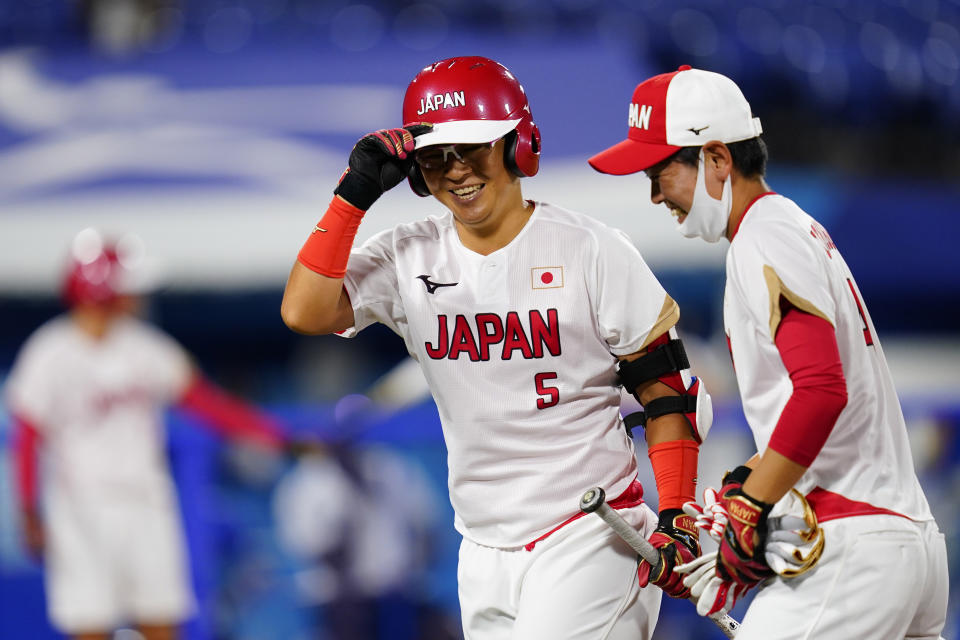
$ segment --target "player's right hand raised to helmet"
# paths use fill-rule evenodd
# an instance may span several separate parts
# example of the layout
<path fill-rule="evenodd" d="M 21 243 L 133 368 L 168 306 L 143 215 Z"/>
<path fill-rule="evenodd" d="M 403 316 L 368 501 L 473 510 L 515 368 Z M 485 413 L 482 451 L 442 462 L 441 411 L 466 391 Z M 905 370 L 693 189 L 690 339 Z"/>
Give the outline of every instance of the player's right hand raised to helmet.
<path fill-rule="evenodd" d="M 659 525 L 648 540 L 657 550 L 660 555 L 660 560 L 655 568 L 643 559 L 638 568 L 639 585 L 643 587 L 652 582 L 670 596 L 676 598 L 688 598 L 691 590 L 682 583 L 683 575 L 674 573 L 674 568 L 679 565 L 691 562 L 701 554 L 697 529 L 694 523 L 694 519 L 679 509 L 667 509 L 659 513 Z"/>
<path fill-rule="evenodd" d="M 412 153 L 415 148 L 415 138 L 431 130 L 433 125 L 427 123 L 416 123 L 400 128 L 378 130 L 364 136 L 356 143 L 349 157 L 349 165 L 333 192 L 357 208 L 366 211 L 386 191 L 394 187 L 406 177 L 412 161 Z"/>

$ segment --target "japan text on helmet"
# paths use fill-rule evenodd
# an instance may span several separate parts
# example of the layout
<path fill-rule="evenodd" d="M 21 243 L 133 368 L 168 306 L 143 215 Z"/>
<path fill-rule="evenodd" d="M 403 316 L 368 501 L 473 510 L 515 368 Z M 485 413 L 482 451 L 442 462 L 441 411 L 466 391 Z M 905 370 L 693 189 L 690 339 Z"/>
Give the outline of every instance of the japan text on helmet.
<path fill-rule="evenodd" d="M 127 235 L 115 243 L 107 242 L 96 229 L 88 228 L 78 233 L 72 243 L 62 290 L 63 298 L 68 307 L 83 304 L 106 305 L 111 304 L 120 296 L 144 293 L 148 287 L 143 268 L 143 244 L 137 236 Z"/>
<path fill-rule="evenodd" d="M 407 88 L 403 105 L 403 121 L 405 125 L 421 122 L 433 123 L 433 130 L 416 138 L 416 148 L 437 145 L 487 143 L 505 137 L 505 166 L 519 177 L 534 176 L 538 170 L 540 150 L 540 131 L 533 121 L 528 101 L 522 86 L 506 67 L 491 59 L 477 56 L 451 58 L 437 62 L 421 70 Z M 418 166 L 412 166 L 409 183 L 415 192 L 423 196 L 430 195 Z"/>

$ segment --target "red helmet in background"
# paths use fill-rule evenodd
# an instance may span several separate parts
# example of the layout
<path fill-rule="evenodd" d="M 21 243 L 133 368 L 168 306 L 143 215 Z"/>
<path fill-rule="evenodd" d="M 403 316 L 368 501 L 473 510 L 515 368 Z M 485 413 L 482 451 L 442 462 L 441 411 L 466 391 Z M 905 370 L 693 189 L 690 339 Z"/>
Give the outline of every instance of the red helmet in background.
<path fill-rule="evenodd" d="M 73 240 L 62 290 L 63 299 L 68 306 L 84 304 L 109 305 L 120 296 L 142 293 L 145 289 L 139 268 L 143 257 L 142 244 L 135 236 L 126 236 L 115 244 L 106 242 L 98 231 L 88 228 L 80 232 Z"/>
<path fill-rule="evenodd" d="M 451 58 L 437 62 L 421 70 L 407 88 L 403 105 L 403 125 L 425 122 L 435 125 L 431 131 L 416 138 L 416 148 L 434 145 L 486 143 L 505 137 L 505 167 L 520 177 L 534 176 L 538 171 L 540 151 L 540 131 L 533 121 L 528 101 L 522 86 L 506 67 L 491 59 L 477 56 Z M 414 163 L 410 176 L 411 188 L 421 196 L 430 195 L 418 167 Z"/>

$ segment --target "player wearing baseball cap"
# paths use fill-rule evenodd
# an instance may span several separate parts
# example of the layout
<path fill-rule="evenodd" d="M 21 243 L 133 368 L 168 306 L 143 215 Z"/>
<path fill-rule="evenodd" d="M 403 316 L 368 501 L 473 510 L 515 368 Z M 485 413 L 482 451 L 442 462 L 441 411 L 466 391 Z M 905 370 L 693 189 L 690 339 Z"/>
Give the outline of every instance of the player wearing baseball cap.
<path fill-rule="evenodd" d="M 771 191 L 764 179 L 767 156 L 759 124 L 739 88 L 727 76 L 683 66 L 674 72 L 655 76 L 637 85 L 629 109 L 627 139 L 588 160 L 597 171 L 619 175 L 644 171 L 651 180 L 651 200 L 663 204 L 676 216 L 681 234 L 714 242 L 728 238 L 724 323 L 745 414 L 760 453 L 725 477 L 721 491 L 707 494 L 705 507 L 686 507 L 704 527 L 720 533 L 720 549 L 680 568 L 703 613 L 730 606 L 749 589 L 760 585 L 737 636 L 742 639 L 938 638 L 945 621 L 947 598 L 946 549 L 913 468 L 903 415 L 875 329 L 851 272 L 824 227 L 790 200 Z M 769 515 L 789 508 L 788 502 L 798 508 L 805 537 L 790 527 L 778 531 Z"/>
<path fill-rule="evenodd" d="M 284 322 L 300 333 L 352 336 L 377 321 L 401 335 L 412 357 L 420 363 L 438 407 L 448 452 L 449 491 L 462 541 L 458 579 L 464 633 L 468 640 L 650 638 L 658 616 L 660 589 L 641 588 L 652 582 L 678 598 L 690 593 L 670 568 L 700 555 L 696 528 L 680 507 L 693 495 L 699 443 L 710 421 L 709 398 L 694 378 L 673 329 L 680 312 L 625 235 L 587 216 L 523 197 L 520 179 L 537 174 L 541 139 L 521 84 L 503 65 L 484 57 L 461 57 L 438 61 L 419 72 L 406 90 L 402 127 L 370 133 L 357 142 L 328 210 L 304 244 L 287 282 L 282 307 Z M 357 226 L 376 199 L 406 178 L 417 195 L 432 196 L 446 207 L 443 213 L 392 228 L 353 248 Z M 665 569 L 654 575 L 637 557 L 599 518 L 581 518 L 578 503 L 585 488 L 603 486 L 613 506 L 659 548 Z M 633 443 L 620 417 L 620 384 L 637 395 L 645 408 L 647 446 L 660 492 L 660 518 L 643 502 Z"/>
<path fill-rule="evenodd" d="M 206 423 L 233 437 L 243 438 L 272 449 L 282 444 L 279 427 L 271 418 L 227 394 L 203 377 L 182 347 L 166 334 L 134 316 L 140 296 L 149 285 L 139 242 L 130 235 L 112 243 L 91 228 L 75 236 L 61 291 L 70 311 L 45 323 L 28 338 L 16 358 L 5 389 L 14 427 L 16 480 L 25 542 L 32 553 L 44 559 L 48 615 L 56 628 L 76 638 L 106 638 L 121 625 L 134 624 L 147 640 L 168 640 L 176 637 L 176 624 L 188 617 L 194 608 L 175 490 L 165 461 L 162 411 L 174 403 L 200 416 Z M 39 448 L 49 461 L 41 484 L 36 462 Z"/>

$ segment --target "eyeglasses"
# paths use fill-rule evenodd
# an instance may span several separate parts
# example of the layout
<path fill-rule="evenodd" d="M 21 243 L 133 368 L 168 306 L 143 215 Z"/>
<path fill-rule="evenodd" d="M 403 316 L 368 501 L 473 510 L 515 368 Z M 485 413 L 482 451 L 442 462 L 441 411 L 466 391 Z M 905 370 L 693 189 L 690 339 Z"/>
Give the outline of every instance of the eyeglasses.
<path fill-rule="evenodd" d="M 490 154 L 497 141 L 486 143 L 470 144 L 434 145 L 414 152 L 414 161 L 424 170 L 438 170 L 446 167 L 450 156 L 463 163 L 475 166 L 485 160 Z"/>

